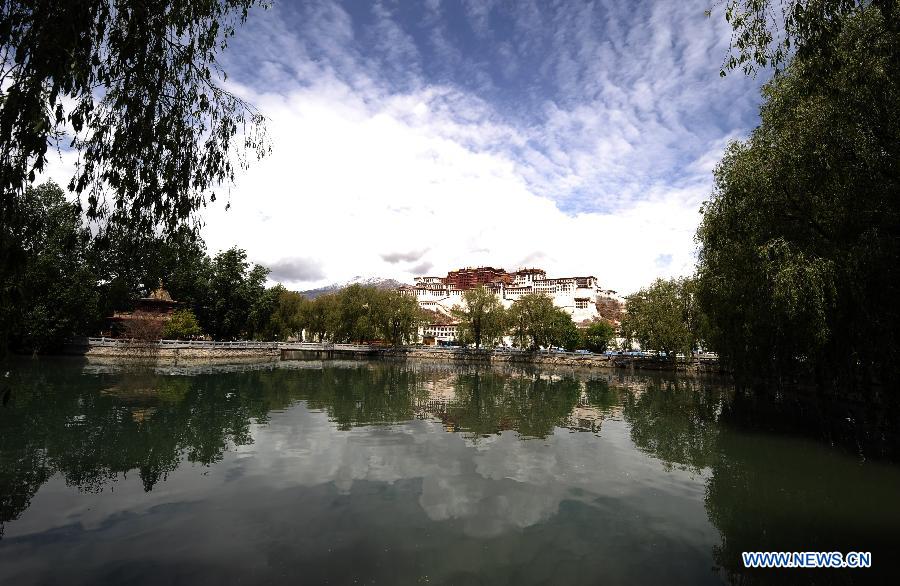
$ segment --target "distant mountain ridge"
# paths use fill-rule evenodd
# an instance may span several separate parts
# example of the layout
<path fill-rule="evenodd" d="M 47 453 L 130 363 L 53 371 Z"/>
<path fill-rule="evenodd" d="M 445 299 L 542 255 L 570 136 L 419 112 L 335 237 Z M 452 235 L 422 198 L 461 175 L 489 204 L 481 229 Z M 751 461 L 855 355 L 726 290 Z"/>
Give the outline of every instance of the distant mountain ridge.
<path fill-rule="evenodd" d="M 309 299 L 314 299 L 319 296 L 339 291 L 353 284 L 359 284 L 365 286 L 374 287 L 378 289 L 395 289 L 404 284 L 394 279 L 388 279 L 377 277 L 365 277 L 358 276 L 346 282 L 342 283 L 335 283 L 319 288 L 298 292 Z"/>

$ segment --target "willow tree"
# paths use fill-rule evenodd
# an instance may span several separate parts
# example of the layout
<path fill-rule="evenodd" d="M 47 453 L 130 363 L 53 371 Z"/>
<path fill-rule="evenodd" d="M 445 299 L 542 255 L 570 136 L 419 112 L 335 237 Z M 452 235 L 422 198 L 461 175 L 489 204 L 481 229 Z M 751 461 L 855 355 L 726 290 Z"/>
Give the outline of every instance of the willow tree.
<path fill-rule="evenodd" d="M 844 24 L 865 9 L 875 10 L 885 29 L 896 33 L 900 24 L 900 4 L 895 0 L 722 0 L 725 18 L 733 30 L 729 55 L 725 60 L 721 75 L 735 69 L 741 69 L 748 74 L 755 74 L 762 69 L 770 67 L 777 71 L 783 70 L 794 57 L 825 68 L 835 56 L 834 50 L 843 31 Z"/>
<path fill-rule="evenodd" d="M 493 345 L 503 337 L 505 326 L 505 311 L 498 297 L 486 287 L 480 286 L 464 291 L 463 296 L 463 307 L 452 309 L 452 315 L 458 322 L 458 338 L 465 343 L 474 343 L 477 350 L 484 344 Z"/>
<path fill-rule="evenodd" d="M 682 352 L 687 356 L 695 348 L 699 340 L 699 318 L 694 299 L 693 280 L 681 278 L 668 280 L 658 279 L 649 286 L 627 297 L 627 312 L 621 322 L 622 335 L 627 339 L 638 341 L 643 349 L 661 351 L 673 360 L 677 352 Z"/>
<path fill-rule="evenodd" d="M 605 352 L 608 348 L 611 342 L 615 340 L 616 332 L 616 328 L 611 322 L 601 318 L 588 325 L 581 333 L 581 344 L 584 348 L 594 352 Z"/>
<path fill-rule="evenodd" d="M 377 290 L 372 290 L 372 298 L 370 302 L 373 318 L 379 337 L 395 346 L 417 341 L 419 327 L 424 321 L 424 315 L 415 298 L 402 294 L 396 290 Z"/>
<path fill-rule="evenodd" d="M 788 376 L 799 370 L 815 373 L 821 382 L 872 380 L 898 381 L 900 315 L 896 301 L 900 296 L 900 90 L 900 35 L 882 8 L 871 5 L 842 18 L 826 50 L 797 53 L 787 68 L 764 87 L 760 124 L 747 140 L 732 144 L 716 170 L 714 195 L 705 207 L 697 237 L 700 245 L 698 268 L 700 299 L 713 327 L 713 345 L 743 375 L 762 373 Z"/>
<path fill-rule="evenodd" d="M 88 0 L 65 2 L 54 0 L 11 0 L 0 3 L 0 250 L 0 300 L 4 309 L 20 304 L 15 291 L 6 285 L 25 263 L 20 241 L 27 186 L 45 169 L 51 149 L 71 149 L 78 156 L 75 171 L 68 185 L 89 219 L 126 223 L 137 231 L 170 230 L 190 221 L 194 213 L 229 183 L 252 156 L 261 156 L 268 151 L 260 114 L 238 96 L 224 89 L 225 76 L 216 59 L 254 4 L 266 4 L 265 0 Z M 7 317 L 0 314 L 0 335 L 6 331 Z"/>
<path fill-rule="evenodd" d="M 300 322 L 304 331 L 307 341 L 315 341 L 322 342 L 326 340 L 333 340 L 338 326 L 338 294 L 331 293 L 308 300 L 301 308 Z"/>
<path fill-rule="evenodd" d="M 510 333 L 516 345 L 523 348 L 538 349 L 542 347 L 547 348 L 554 345 L 564 346 L 572 350 L 577 345 L 578 333 L 572 318 L 564 309 L 556 307 L 550 297 L 543 294 L 534 293 L 524 295 L 515 301 L 508 312 L 508 325 Z"/>
<path fill-rule="evenodd" d="M 308 302 L 299 292 L 287 290 L 283 285 L 279 284 L 268 289 L 264 295 L 273 299 L 271 310 L 266 316 L 264 312 L 258 312 L 259 318 L 266 317 L 265 321 L 259 325 L 256 333 L 257 337 L 267 340 L 285 341 L 301 332 L 303 328 L 303 311 Z"/>

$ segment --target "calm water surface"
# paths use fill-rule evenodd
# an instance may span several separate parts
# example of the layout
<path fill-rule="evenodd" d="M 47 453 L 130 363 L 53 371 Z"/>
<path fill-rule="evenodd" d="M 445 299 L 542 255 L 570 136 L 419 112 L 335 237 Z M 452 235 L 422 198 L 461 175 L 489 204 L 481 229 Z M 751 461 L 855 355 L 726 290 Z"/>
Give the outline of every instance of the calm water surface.
<path fill-rule="evenodd" d="M 57 360 L 15 363 L 7 380 L 13 391 L 0 413 L 0 584 L 630 584 L 823 583 L 892 582 L 900 553 L 900 467 L 778 426 L 762 431 L 738 423 L 735 392 L 720 380 L 654 375 L 456 368 L 442 365 L 351 362 L 287 362 L 259 366 L 139 369 Z M 873 551 L 872 570 L 745 571 L 739 555 L 744 550 Z"/>

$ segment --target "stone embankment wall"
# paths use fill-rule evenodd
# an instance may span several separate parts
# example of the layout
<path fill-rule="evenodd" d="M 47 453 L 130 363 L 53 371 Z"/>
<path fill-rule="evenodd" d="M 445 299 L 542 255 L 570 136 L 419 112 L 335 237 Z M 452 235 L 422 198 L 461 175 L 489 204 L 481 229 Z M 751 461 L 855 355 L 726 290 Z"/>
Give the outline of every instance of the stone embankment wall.
<path fill-rule="evenodd" d="M 674 370 L 698 373 L 703 372 L 721 372 L 716 362 L 701 363 L 681 361 L 676 363 L 644 357 L 562 353 L 524 352 L 498 352 L 487 350 L 439 348 L 388 348 L 360 345 L 309 344 L 305 345 L 243 342 L 223 343 L 181 343 L 177 342 L 147 343 L 91 339 L 67 348 L 67 353 L 99 358 L 151 362 L 201 362 L 232 363 L 286 360 L 358 359 L 419 360 L 508 364 L 527 364 L 546 368 L 612 369 Z"/>
<path fill-rule="evenodd" d="M 94 347 L 86 346 L 72 346 L 66 349 L 67 353 L 83 355 L 88 358 L 118 358 L 141 361 L 182 362 L 218 362 L 222 363 L 239 362 L 274 361 L 278 360 L 281 352 L 276 348 L 160 348 L 135 344 L 133 345 L 105 346 Z"/>
<path fill-rule="evenodd" d="M 556 353 L 500 352 L 465 350 L 439 350 L 399 349 L 397 350 L 383 350 L 380 355 L 385 358 L 404 359 L 421 359 L 468 362 L 515 363 L 549 367 L 560 367 L 594 369 L 611 369 L 634 368 L 645 370 L 673 370 L 695 372 L 719 372 L 719 364 L 707 362 L 700 363 L 681 361 L 676 363 L 648 358 L 624 356 L 586 355 L 579 355 Z"/>

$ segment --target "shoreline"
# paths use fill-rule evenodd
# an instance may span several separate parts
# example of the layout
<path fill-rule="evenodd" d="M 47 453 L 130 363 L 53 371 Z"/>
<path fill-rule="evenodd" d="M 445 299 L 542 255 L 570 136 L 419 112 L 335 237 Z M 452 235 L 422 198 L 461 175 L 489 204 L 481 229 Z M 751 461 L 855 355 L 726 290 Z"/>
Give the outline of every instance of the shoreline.
<path fill-rule="evenodd" d="M 228 346 L 224 343 L 199 346 L 195 344 L 97 344 L 84 343 L 68 345 L 62 353 L 68 355 L 146 363 L 206 363 L 213 364 L 348 359 L 374 359 L 392 361 L 435 361 L 469 363 L 518 364 L 545 367 L 561 367 L 608 371 L 621 370 L 646 370 L 707 374 L 728 374 L 715 362 L 671 362 L 652 358 L 616 355 L 496 351 L 490 350 L 410 347 L 406 348 L 387 348 L 371 346 L 330 344 L 262 344 L 236 343 L 242 346 Z"/>

